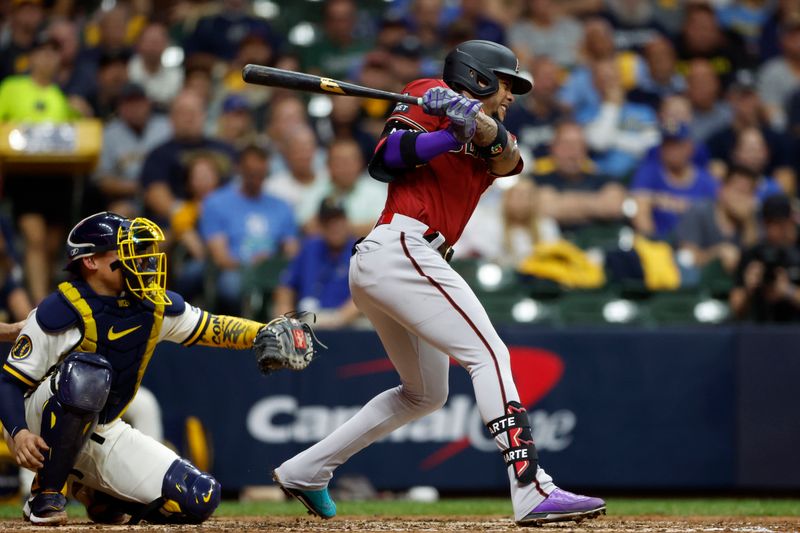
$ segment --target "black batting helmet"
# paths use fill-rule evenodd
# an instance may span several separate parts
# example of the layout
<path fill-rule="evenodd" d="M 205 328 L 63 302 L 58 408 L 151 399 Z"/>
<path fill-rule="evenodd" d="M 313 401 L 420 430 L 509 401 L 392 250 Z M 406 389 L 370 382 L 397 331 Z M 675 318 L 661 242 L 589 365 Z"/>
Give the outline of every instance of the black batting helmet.
<path fill-rule="evenodd" d="M 531 90 L 533 85 L 529 80 L 519 74 L 519 61 L 510 49 L 502 45 L 487 40 L 470 40 L 460 44 L 446 56 L 443 72 L 443 78 L 449 87 L 457 91 L 464 90 L 478 97 L 485 97 L 494 94 L 499 88 L 498 73 L 511 79 L 511 91 L 515 94 L 524 94 Z"/>

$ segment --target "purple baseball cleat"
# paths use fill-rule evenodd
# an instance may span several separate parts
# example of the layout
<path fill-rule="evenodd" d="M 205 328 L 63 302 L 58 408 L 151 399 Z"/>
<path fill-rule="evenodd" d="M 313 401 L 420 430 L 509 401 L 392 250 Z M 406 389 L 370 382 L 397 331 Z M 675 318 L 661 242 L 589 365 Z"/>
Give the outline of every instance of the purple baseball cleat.
<path fill-rule="evenodd" d="M 578 523 L 586 519 L 591 519 L 606 514 L 606 505 L 603 499 L 573 494 L 573 493 L 557 488 L 551 492 L 547 498 L 523 518 L 515 523 L 519 526 L 537 526 L 547 523 L 573 520 Z"/>

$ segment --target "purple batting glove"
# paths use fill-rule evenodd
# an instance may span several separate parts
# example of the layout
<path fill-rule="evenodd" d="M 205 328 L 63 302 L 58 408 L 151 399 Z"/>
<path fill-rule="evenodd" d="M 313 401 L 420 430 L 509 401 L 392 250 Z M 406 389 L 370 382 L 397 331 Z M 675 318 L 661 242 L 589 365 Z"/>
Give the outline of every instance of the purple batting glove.
<path fill-rule="evenodd" d="M 444 87 L 434 87 L 427 90 L 423 96 L 422 101 L 422 106 L 425 113 L 437 116 L 444 116 L 449 105 L 456 99 L 461 98 L 459 94 L 448 88 Z"/>
<path fill-rule="evenodd" d="M 461 144 L 465 144 L 469 142 L 475 134 L 477 127 L 477 117 L 482 107 L 482 102 L 461 96 L 457 99 L 452 101 L 446 111 L 446 116 L 450 121 L 449 130 Z"/>

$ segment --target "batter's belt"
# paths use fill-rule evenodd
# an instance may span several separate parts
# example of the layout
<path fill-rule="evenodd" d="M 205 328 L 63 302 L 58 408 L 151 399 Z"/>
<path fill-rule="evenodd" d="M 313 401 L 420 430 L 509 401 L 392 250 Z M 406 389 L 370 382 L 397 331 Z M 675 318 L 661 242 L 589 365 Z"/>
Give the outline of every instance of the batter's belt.
<path fill-rule="evenodd" d="M 388 225 L 402 231 L 417 232 L 422 233 L 423 239 L 445 259 L 449 263 L 453 255 L 453 248 L 446 241 L 445 237 L 441 232 L 431 229 L 423 223 L 413 218 L 403 215 L 392 213 L 383 213 L 374 226 Z M 361 238 L 354 245 L 352 252 L 355 253 L 355 246 L 365 238 Z"/>

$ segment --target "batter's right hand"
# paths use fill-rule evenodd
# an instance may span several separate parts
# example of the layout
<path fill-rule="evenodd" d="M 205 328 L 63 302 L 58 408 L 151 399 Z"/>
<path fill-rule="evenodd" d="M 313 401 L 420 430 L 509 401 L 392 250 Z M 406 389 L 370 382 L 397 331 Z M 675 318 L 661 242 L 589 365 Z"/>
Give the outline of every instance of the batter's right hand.
<path fill-rule="evenodd" d="M 18 465 L 31 470 L 37 470 L 43 466 L 44 456 L 41 452 L 49 450 L 48 446 L 40 436 L 32 433 L 26 429 L 22 429 L 14 437 L 15 458 Z"/>
<path fill-rule="evenodd" d="M 448 107 L 452 101 L 462 97 L 457 92 L 445 87 L 433 87 L 426 91 L 422 98 L 422 107 L 425 113 L 437 116 L 445 116 Z"/>

